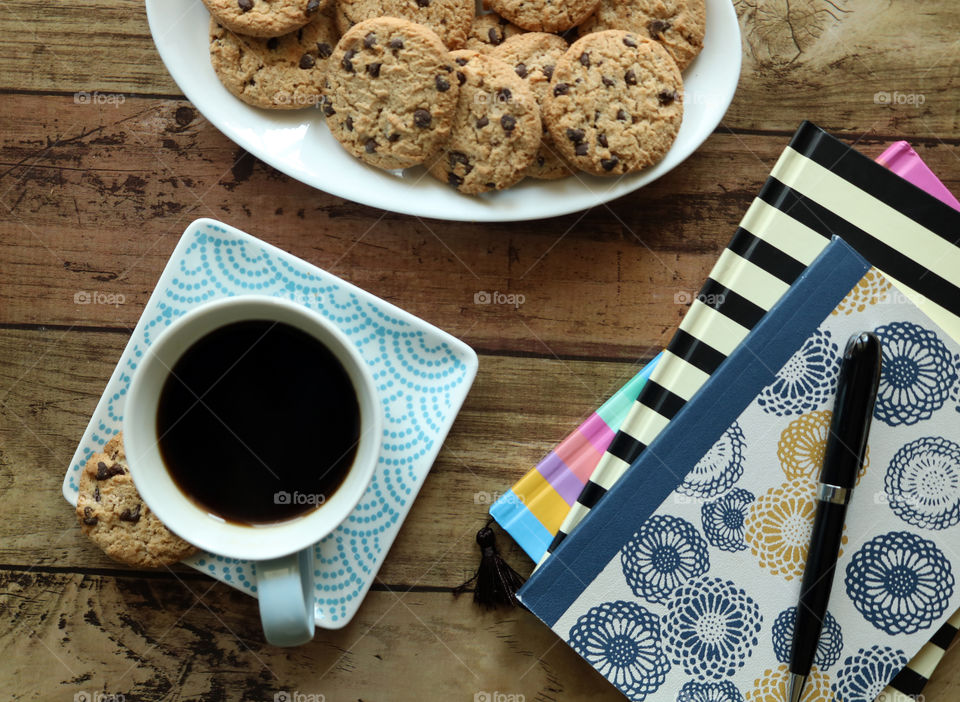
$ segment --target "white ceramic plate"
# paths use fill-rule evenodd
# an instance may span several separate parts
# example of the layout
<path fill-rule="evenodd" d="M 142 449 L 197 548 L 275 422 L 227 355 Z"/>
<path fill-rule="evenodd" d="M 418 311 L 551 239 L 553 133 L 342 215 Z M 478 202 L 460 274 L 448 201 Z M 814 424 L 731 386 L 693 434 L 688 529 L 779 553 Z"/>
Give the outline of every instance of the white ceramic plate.
<path fill-rule="evenodd" d="M 570 213 L 610 201 L 647 184 L 674 168 L 699 147 L 718 125 L 733 97 L 740 73 L 741 49 L 738 20 L 730 0 L 706 0 L 707 29 L 703 51 L 685 71 L 684 118 L 676 141 L 663 160 L 652 168 L 620 178 L 605 178 L 580 174 L 557 181 L 540 181 L 529 178 L 508 190 L 467 197 L 427 175 L 422 167 L 387 173 L 365 165 L 343 151 L 329 132 L 319 110 L 269 111 L 251 107 L 231 95 L 219 82 L 209 62 L 209 14 L 200 0 L 145 0 L 152 37 L 167 68 L 187 98 L 225 135 L 262 161 L 307 184 L 337 196 L 382 209 L 431 218 L 470 221 L 510 221 L 543 218 Z"/>

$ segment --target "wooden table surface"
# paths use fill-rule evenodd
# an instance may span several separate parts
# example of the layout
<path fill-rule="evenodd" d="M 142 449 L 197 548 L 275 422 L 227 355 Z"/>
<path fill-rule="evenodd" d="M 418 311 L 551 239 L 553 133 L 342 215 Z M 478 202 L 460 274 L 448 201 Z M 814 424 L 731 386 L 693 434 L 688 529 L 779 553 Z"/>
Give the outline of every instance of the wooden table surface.
<path fill-rule="evenodd" d="M 272 699 L 279 690 L 333 700 L 469 700 L 482 691 L 522 695 L 525 700 L 623 699 L 529 612 L 481 610 L 448 590 L 470 575 L 478 560 L 472 537 L 485 520 L 484 494 L 504 490 L 667 342 L 686 309 L 673 301 L 678 291 L 696 291 L 797 125 L 807 117 L 873 157 L 894 139 L 908 139 L 953 192 L 960 192 L 960 113 L 958 64 L 960 16 L 952 0 L 903 3 L 862 0 L 738 0 L 745 59 L 737 96 L 719 128 L 687 162 L 642 191 L 589 211 L 544 221 L 484 225 L 425 220 L 379 211 L 312 190 L 254 159 L 213 128 L 181 94 L 156 55 L 140 0 L 92 0 L 78 3 L 8 0 L 0 3 L 2 120 L 0 139 L 0 489 L 0 698 L 65 701 L 82 692 L 123 694 L 126 700 Z M 319 631 L 313 644 L 286 651 L 263 643 L 255 600 L 187 568 L 156 572 L 133 570 L 110 561 L 82 535 L 60 492 L 61 480 L 90 415 L 167 258 L 187 223 L 203 215 L 223 220 L 337 274 L 461 337 L 481 354 L 477 382 L 359 614 L 345 630 Z M 928 702 L 960 696 L 960 653 L 953 649 L 924 693 Z M 521 307 L 473 304 L 478 290 L 522 294 Z M 501 533 L 505 555 L 521 572 L 531 570 L 527 558 Z M 111 294 L 123 304 L 74 304 L 77 292 Z M 919 97 L 895 105 L 874 102 L 879 91 Z M 115 98 L 84 103 L 79 91 Z"/>

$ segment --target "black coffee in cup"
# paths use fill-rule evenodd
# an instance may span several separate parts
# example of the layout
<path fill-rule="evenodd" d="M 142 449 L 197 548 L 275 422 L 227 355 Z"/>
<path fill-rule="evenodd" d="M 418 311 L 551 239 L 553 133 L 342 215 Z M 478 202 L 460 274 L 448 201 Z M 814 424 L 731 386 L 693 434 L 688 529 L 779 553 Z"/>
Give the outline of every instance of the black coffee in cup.
<path fill-rule="evenodd" d="M 353 464 L 361 433 L 358 397 L 349 376 L 334 354 L 312 335 L 283 322 L 253 320 L 227 324 L 198 339 L 176 362 L 162 388 L 157 411 L 156 428 L 161 458 L 178 488 L 201 508 L 228 521 L 243 524 L 265 524 L 290 519 L 321 507 L 338 489 Z"/>

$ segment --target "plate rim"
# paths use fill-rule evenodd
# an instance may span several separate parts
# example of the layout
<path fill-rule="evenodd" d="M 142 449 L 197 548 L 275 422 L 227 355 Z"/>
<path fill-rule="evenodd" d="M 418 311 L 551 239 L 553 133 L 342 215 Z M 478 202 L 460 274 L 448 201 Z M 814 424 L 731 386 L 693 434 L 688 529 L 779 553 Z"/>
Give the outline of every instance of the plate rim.
<path fill-rule="evenodd" d="M 673 160 L 668 152 L 663 160 L 644 170 L 613 179 L 579 173 L 572 176 L 580 180 L 586 193 L 578 197 L 548 192 L 530 193 L 530 197 L 549 204 L 529 204 L 517 209 L 515 200 L 498 199 L 498 192 L 475 196 L 463 196 L 464 207 L 451 206 L 449 201 L 417 196 L 417 185 L 405 179 L 391 178 L 392 183 L 406 189 L 402 196 L 392 188 L 393 195 L 379 195 L 377 187 L 366 188 L 366 196 L 358 197 L 358 187 L 346 185 L 351 179 L 328 178 L 318 183 L 317 172 L 298 173 L 294 165 L 271 156 L 266 146 L 244 139 L 239 129 L 231 126 L 216 103 L 218 96 L 201 92 L 180 69 L 172 44 L 159 37 L 160 13 L 170 8 L 164 0 L 144 0 L 152 40 L 169 74 L 189 102 L 220 132 L 238 146 L 273 168 L 310 187 L 349 201 L 388 212 L 448 221 L 493 222 L 527 221 L 563 216 L 597 207 L 640 189 L 676 168 L 702 146 L 721 122 L 735 95 L 742 67 L 742 39 L 737 15 L 731 0 L 706 0 L 707 14 L 718 13 L 716 19 L 707 25 L 707 38 L 735 44 L 739 50 L 728 53 L 730 64 L 725 82 L 711 98 L 711 109 L 689 141 Z M 377 184 L 376 176 L 391 176 L 367 166 L 371 171 L 371 183 Z M 536 185 L 545 189 L 557 181 L 538 181 Z M 625 177 L 635 181 L 619 187 Z M 732 29 L 736 36 L 723 38 Z M 257 109 L 240 102 L 245 109 Z M 515 188 L 502 191 L 517 194 Z M 593 189 L 587 183 L 596 183 L 598 187 Z"/>

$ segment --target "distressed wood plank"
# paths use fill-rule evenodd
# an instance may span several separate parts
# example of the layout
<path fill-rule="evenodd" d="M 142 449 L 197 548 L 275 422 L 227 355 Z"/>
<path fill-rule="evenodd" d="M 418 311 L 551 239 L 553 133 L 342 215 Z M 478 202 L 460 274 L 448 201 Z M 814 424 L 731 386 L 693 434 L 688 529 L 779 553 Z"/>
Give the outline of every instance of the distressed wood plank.
<path fill-rule="evenodd" d="M 480 560 L 473 538 L 485 521 L 490 501 L 514 482 L 637 370 L 632 364 L 482 356 L 477 381 L 378 577 L 390 585 L 453 587 L 469 577 Z M 105 568 L 123 572 L 124 566 L 112 562 L 79 532 L 72 510 L 60 494 L 62 479 L 89 418 L 128 338 L 125 334 L 58 330 L 40 331 L 0 330 L 0 455 L 0 488 L 8 518 L 0 521 L 0 564 L 65 568 Z M 520 570 L 528 572 L 533 565 L 508 537 L 500 540 L 508 558 Z"/>
<path fill-rule="evenodd" d="M 715 147 L 651 187 L 604 208 L 545 221 L 510 224 L 450 223 L 389 214 L 319 193 L 246 156 L 185 103 L 131 99 L 117 108 L 77 106 L 65 98 L 20 97 L 21 112 L 0 159 L 9 169 L 0 180 L 0 198 L 11 214 L 0 228 L 10 303 L 1 313 L 4 322 L 132 326 L 177 238 L 191 219 L 213 215 L 340 275 L 483 348 L 520 350 L 546 355 L 585 354 L 631 358 L 640 350 L 664 342 L 685 309 L 672 303 L 679 284 L 689 289 L 700 281 L 741 213 L 775 157 L 775 139 L 764 144 L 766 163 L 743 151 L 737 138 L 718 136 Z M 704 197 L 702 187 L 734 158 L 747 167 L 740 181 Z M 519 310 L 505 305 L 474 305 L 477 291 L 519 293 L 526 300 Z M 77 291 L 96 291 L 124 296 L 125 306 L 73 305 Z"/>
<path fill-rule="evenodd" d="M 960 31 L 960 15 L 948 4 L 877 3 L 873 0 L 797 0 L 784 2 L 735 0 L 743 35 L 743 64 L 737 96 L 723 122 L 734 128 L 792 131 L 803 116 L 815 120 L 826 128 L 856 135 L 868 132 L 958 140 L 960 136 L 960 109 L 953 95 L 960 83 L 954 42 Z M 9 48 L 0 58 L 0 88 L 39 91 L 172 95 L 181 93 L 162 64 L 149 33 L 142 0 L 103 0 L 74 4 L 11 0 L 0 5 L 0 28 Z M 876 104 L 875 94 L 898 92 L 902 103 Z"/>
<path fill-rule="evenodd" d="M 149 29 L 144 2 L 137 0 L 90 0 L 80 3 L 50 2 L 33 2 L 27 0 L 0 3 L 0 27 L 4 32 L 6 49 L 0 62 L 0 86 L 9 89 L 74 93 L 78 91 L 123 93 L 180 94 L 180 90 L 167 72 L 154 45 Z"/>
<path fill-rule="evenodd" d="M 185 102 L 131 99 L 119 107 L 81 106 L 64 97 L 18 96 L 11 106 L 11 127 L 0 138 L 0 254 L 6 304 L 0 307 L 0 322 L 132 327 L 180 233 L 194 217 L 212 216 L 244 229 L 343 277 L 457 335 L 481 349 L 520 351 L 548 356 L 585 355 L 629 359 L 667 342 L 686 308 L 673 302 L 678 290 L 696 291 L 787 141 L 786 137 L 717 133 L 684 164 L 650 186 L 593 211 L 548 220 L 507 224 L 448 223 L 385 213 L 312 190 L 245 155 Z M 960 189 L 960 146 L 932 143 L 917 146 L 950 186 Z M 523 306 L 474 305 L 474 295 L 479 291 L 523 294 Z M 74 305 L 74 297 L 80 290 L 123 296 L 124 305 Z M 876 155 L 888 142 L 873 138 L 858 143 L 865 152 Z"/>
<path fill-rule="evenodd" d="M 255 600 L 213 581 L 144 580 L 139 578 L 0 570 L 0 670 L 4 675 L 6 698 L 17 700 L 69 700 L 79 693 L 124 695 L 126 700 L 212 700 L 216 699 L 273 700 L 283 690 L 332 702 L 342 700 L 397 701 L 473 699 L 480 692 L 522 695 L 527 702 L 569 699 L 621 700 L 623 696 L 527 611 L 485 612 L 465 597 L 455 599 L 448 593 L 384 591 L 370 593 L 353 622 L 341 631 L 318 631 L 314 642 L 291 651 L 264 644 Z"/>
<path fill-rule="evenodd" d="M 224 585 L 208 580 L 149 579 L 79 574 L 0 570 L 0 672 L 5 673 L 5 693 L 12 700 L 70 699 L 80 693 L 123 694 L 127 700 L 156 699 L 224 699 L 271 700 L 281 691 L 325 696 L 325 700 L 398 700 L 469 699 L 481 691 L 522 695 L 526 702 L 582 699 L 623 700 L 621 695 L 531 614 L 521 611 L 485 611 L 474 606 L 467 596 L 455 599 L 448 594 L 396 590 L 371 592 L 352 623 L 340 631 L 319 630 L 313 643 L 293 651 L 268 647 L 263 641 L 254 600 Z M 960 694 L 960 683 L 954 678 L 960 647 L 953 647 L 923 693 L 925 702 L 947 702 Z"/>
<path fill-rule="evenodd" d="M 794 120 L 802 116 L 829 130 L 853 134 L 874 133 L 957 140 L 960 135 L 960 109 L 954 96 L 960 80 L 956 57 L 956 38 L 960 30 L 960 16 L 949 3 L 880 3 L 869 0 L 733 0 L 740 19 L 744 50 L 743 68 L 735 102 L 723 122 L 744 129 L 794 129 Z"/>

